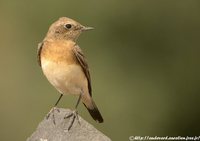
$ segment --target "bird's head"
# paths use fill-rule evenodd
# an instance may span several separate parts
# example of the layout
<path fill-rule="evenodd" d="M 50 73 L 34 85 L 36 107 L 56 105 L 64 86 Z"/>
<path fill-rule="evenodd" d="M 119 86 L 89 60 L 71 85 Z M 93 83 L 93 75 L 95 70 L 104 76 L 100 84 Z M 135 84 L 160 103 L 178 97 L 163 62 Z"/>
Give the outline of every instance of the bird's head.
<path fill-rule="evenodd" d="M 79 36 L 83 31 L 87 31 L 95 28 L 89 27 L 84 26 L 77 22 L 69 18 L 65 17 L 62 17 L 60 18 L 50 26 L 50 27 L 47 34 L 47 38 L 60 39 L 71 40 L 76 41 Z"/>

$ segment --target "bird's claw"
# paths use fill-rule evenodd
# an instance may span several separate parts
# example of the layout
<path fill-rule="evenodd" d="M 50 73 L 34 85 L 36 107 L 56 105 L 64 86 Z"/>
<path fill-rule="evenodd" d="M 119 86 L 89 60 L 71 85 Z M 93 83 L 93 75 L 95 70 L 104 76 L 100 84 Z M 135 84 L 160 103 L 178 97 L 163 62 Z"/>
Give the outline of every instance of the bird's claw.
<path fill-rule="evenodd" d="M 80 124 L 79 117 L 78 116 L 78 112 L 79 111 L 75 110 L 73 112 L 67 115 L 67 113 L 64 117 L 64 119 L 68 119 L 68 118 L 72 117 L 72 120 L 70 124 L 69 123 L 68 132 L 70 130 L 74 123 L 75 119 L 77 119 L 79 124 Z"/>
<path fill-rule="evenodd" d="M 55 109 L 58 113 L 59 112 L 61 111 L 56 107 L 55 107 L 51 108 L 51 109 L 47 115 L 46 114 L 46 119 L 49 119 L 50 115 L 52 114 L 53 121 L 54 125 L 56 124 L 55 119 L 55 114 L 54 116 Z"/>

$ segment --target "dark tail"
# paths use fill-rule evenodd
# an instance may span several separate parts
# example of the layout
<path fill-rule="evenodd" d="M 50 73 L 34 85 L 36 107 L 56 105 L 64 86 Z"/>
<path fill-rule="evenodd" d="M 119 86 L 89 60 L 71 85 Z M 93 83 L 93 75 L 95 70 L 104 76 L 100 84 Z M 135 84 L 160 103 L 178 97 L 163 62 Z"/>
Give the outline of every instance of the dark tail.
<path fill-rule="evenodd" d="M 87 105 L 83 103 L 87 109 L 94 120 L 100 123 L 104 122 L 103 121 L 103 118 L 96 105 L 92 99 L 90 100 L 92 100 L 89 106 L 87 106 Z"/>

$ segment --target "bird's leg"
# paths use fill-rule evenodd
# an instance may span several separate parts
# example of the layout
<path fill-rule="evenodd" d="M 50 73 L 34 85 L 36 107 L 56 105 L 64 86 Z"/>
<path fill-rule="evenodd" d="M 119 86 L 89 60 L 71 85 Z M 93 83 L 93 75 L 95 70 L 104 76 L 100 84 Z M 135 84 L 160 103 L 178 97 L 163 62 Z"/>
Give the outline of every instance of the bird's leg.
<path fill-rule="evenodd" d="M 72 120 L 68 128 L 68 132 L 70 130 L 73 125 L 73 124 L 75 120 L 75 118 L 77 118 L 79 125 L 80 123 L 80 121 L 79 121 L 77 108 L 80 102 L 82 96 L 82 92 L 79 96 L 78 100 L 75 106 L 75 110 L 70 114 L 69 115 L 65 115 L 64 119 L 66 119 L 72 117 Z"/>
<path fill-rule="evenodd" d="M 54 112 L 56 109 L 59 113 L 60 112 L 59 109 L 56 108 L 56 107 L 61 99 L 63 95 L 62 93 L 56 102 L 53 108 L 51 108 L 51 109 L 47 115 L 46 118 L 48 119 L 50 117 L 51 113 L 53 113 L 52 118 L 53 116 L 53 123 L 56 124 L 55 121 L 55 117 Z"/>

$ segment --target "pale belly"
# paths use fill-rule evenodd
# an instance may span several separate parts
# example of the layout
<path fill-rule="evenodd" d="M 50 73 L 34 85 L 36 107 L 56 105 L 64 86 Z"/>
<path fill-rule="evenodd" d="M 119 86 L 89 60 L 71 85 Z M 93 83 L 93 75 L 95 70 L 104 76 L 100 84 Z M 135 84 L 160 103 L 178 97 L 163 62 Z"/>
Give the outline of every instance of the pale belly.
<path fill-rule="evenodd" d="M 78 95 L 82 93 L 87 89 L 87 80 L 83 71 L 82 70 L 81 66 L 74 64 L 67 65 L 64 63 L 56 63 L 51 61 L 45 60 L 41 60 L 43 72 L 44 74 L 52 85 L 61 93 L 64 94 L 71 94 Z"/>

